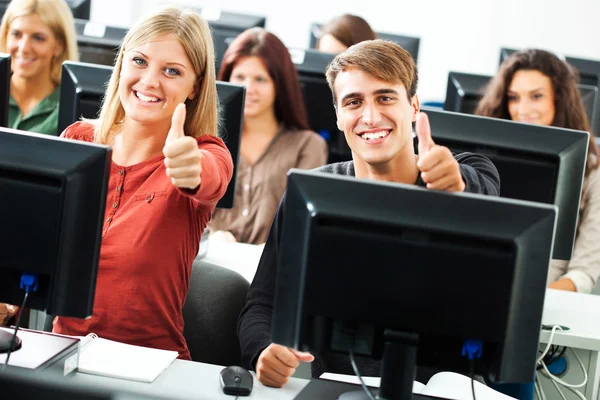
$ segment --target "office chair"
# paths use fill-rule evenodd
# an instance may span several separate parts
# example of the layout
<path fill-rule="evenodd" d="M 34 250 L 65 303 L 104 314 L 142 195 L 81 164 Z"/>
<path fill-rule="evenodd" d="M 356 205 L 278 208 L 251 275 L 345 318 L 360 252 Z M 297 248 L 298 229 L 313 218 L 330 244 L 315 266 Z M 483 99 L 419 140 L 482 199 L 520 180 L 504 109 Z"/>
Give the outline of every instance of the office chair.
<path fill-rule="evenodd" d="M 249 283 L 246 279 L 236 272 L 225 268 L 206 264 L 202 265 L 199 260 L 195 260 L 192 267 L 189 290 L 183 310 L 184 325 L 184 333 L 193 361 L 227 366 L 232 365 L 241 365 L 241 355 L 239 342 L 237 336 L 237 321 L 240 313 L 245 304 Z"/>
<path fill-rule="evenodd" d="M 193 263 L 188 294 L 183 309 L 184 325 L 184 333 L 193 361 L 225 366 L 234 365 L 241 365 L 241 354 L 239 342 L 237 336 L 237 321 L 240 313 L 245 304 L 249 283 L 246 279 L 236 272 L 229 269 L 208 264 L 202 265 L 197 258 Z M 48 332 L 52 331 L 53 316 L 47 315 L 42 329 Z"/>

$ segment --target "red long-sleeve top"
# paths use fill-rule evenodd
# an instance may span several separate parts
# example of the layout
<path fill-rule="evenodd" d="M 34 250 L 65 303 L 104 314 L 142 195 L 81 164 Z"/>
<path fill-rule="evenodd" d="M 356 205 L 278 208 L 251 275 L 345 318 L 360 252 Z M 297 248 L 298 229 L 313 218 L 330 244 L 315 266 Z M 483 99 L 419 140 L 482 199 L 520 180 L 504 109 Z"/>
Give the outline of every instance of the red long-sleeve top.
<path fill-rule="evenodd" d="M 217 202 L 223 195 L 232 176 L 233 167 L 231 155 L 221 139 L 206 135 L 197 138 L 199 149 L 203 152 L 201 186 L 194 192 L 174 187 L 167 176 L 162 154 L 135 165 L 124 167 L 112 163 L 110 173 L 95 298 L 92 318 L 85 319 L 58 317 L 54 323 L 54 332 L 71 335 L 85 335 L 92 332 L 103 338 L 136 345 L 178 351 L 180 359 L 191 359 L 183 333 L 184 324 L 182 310 L 188 289 L 192 263 L 198 252 L 201 235 L 211 217 Z M 94 133 L 92 124 L 79 122 L 66 129 L 62 137 L 92 142 Z"/>

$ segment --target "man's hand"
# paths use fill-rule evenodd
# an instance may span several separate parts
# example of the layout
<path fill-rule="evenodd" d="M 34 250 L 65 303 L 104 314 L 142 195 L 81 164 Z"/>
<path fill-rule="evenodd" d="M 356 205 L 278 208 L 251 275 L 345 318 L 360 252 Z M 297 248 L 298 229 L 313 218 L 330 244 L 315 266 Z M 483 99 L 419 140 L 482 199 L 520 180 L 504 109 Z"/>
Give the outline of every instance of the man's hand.
<path fill-rule="evenodd" d="M 3 303 L 0 303 L 0 326 L 5 326 L 12 317 L 18 312 L 19 308 L 19 307 Z"/>
<path fill-rule="evenodd" d="M 176 108 L 172 118 L 172 122 L 163 151 L 165 158 L 164 163 L 167 168 L 166 172 L 173 185 L 180 188 L 189 189 L 196 189 L 201 184 L 202 164 L 201 166 L 202 154 L 198 147 L 197 141 L 193 137 L 185 136 L 184 127 L 186 112 L 185 104 L 181 103 Z"/>
<path fill-rule="evenodd" d="M 462 192 L 465 188 L 465 184 L 461 174 L 459 165 L 449 149 L 447 147 L 436 145 L 431 136 L 431 129 L 427 115 L 422 112 L 419 112 L 416 123 L 416 131 L 418 138 L 418 158 L 417 166 L 421 172 L 421 177 L 426 184 L 428 189 L 448 191 L 457 191 Z"/>
<path fill-rule="evenodd" d="M 264 385 L 281 388 L 286 384 L 297 368 L 301 361 L 306 362 L 313 362 L 314 356 L 309 353 L 302 352 L 273 343 L 266 348 L 260 354 L 256 364 L 256 374 L 259 381 Z"/>

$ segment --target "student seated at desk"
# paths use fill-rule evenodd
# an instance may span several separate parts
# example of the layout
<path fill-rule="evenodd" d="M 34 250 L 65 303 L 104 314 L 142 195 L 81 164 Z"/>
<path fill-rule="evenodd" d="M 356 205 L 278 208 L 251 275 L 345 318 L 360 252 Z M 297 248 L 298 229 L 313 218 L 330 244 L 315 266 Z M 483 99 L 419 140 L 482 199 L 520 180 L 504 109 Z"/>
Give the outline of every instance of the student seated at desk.
<path fill-rule="evenodd" d="M 217 98 L 213 43 L 209 26 L 197 13 L 167 7 L 148 16 L 129 30 L 119 51 L 98 120 L 78 122 L 68 127 L 61 135 L 66 138 L 110 145 L 113 149 L 93 313 L 90 319 L 57 317 L 54 322 L 54 333 L 82 336 L 92 332 L 103 338 L 135 345 L 177 351 L 182 359 L 191 359 L 183 333 L 184 324 L 182 310 L 187 293 L 193 260 L 198 252 L 201 235 L 218 201 L 225 192 L 232 175 L 233 165 L 231 156 L 222 140 L 217 137 Z"/>
<path fill-rule="evenodd" d="M 572 67 L 552 53 L 542 50 L 528 49 L 515 52 L 503 62 L 497 75 L 493 78 L 477 108 L 476 114 L 489 117 L 511 119 L 516 121 L 586 131 L 590 133 L 590 140 L 581 197 L 580 210 L 573 254 L 570 261 L 555 260 L 551 262 L 548 280 L 549 288 L 589 293 L 594 288 L 600 274 L 600 193 L 599 151 L 587 117 L 581 96 L 577 86 L 577 73 Z"/>
<path fill-rule="evenodd" d="M 277 207 L 286 187 L 288 170 L 292 168 L 311 169 L 325 164 L 327 159 L 327 144 L 323 138 L 309 129 L 307 116 L 296 70 L 286 47 L 276 36 L 262 28 L 252 28 L 239 35 L 229 46 L 223 58 L 219 79 L 246 86 L 246 92 L 241 147 L 237 174 L 237 186 L 233 209 L 217 209 L 209 225 L 212 233 L 210 238 L 254 244 L 265 243 Z"/>
<path fill-rule="evenodd" d="M 358 16 L 349 14 L 345 14 L 332 19 L 321 27 L 320 34 L 317 44 L 317 50 L 323 52 L 337 54 L 343 52 L 351 46 L 365 40 L 375 40 L 377 36 L 368 23 L 362 18 Z"/>
<path fill-rule="evenodd" d="M 435 190 L 499 195 L 500 187 L 498 172 L 489 159 L 479 155 L 468 153 L 453 155 L 448 148 L 436 145 L 432 139 L 427 115 L 419 113 L 419 100 L 416 94 L 418 77 L 416 66 L 410 54 L 395 43 L 375 40 L 361 42 L 335 57 L 327 70 L 327 80 L 332 91 L 339 126 L 352 150 L 353 161 L 327 165 L 316 170 L 323 172 L 416 185 Z M 285 195 L 278 210 L 254 278 L 249 290 L 247 301 L 238 321 L 238 335 L 241 347 L 243 365 L 256 371 L 258 379 L 265 385 L 280 387 L 285 384 L 301 361 L 315 361 L 312 366 L 313 376 L 319 377 L 322 372 L 353 373 L 346 354 L 322 354 L 315 359 L 312 355 L 271 343 L 271 326 L 278 257 L 282 225 L 282 210 L 285 206 Z M 361 358 L 359 369 L 364 375 L 379 376 L 381 363 Z M 417 121 L 418 154 L 414 153 L 412 124 Z"/>
<path fill-rule="evenodd" d="M 62 63 L 66 60 L 78 60 L 78 54 L 73 17 L 70 8 L 64 0 L 12 0 L 7 8 L 0 26 L 0 51 L 10 54 L 12 75 L 10 83 L 9 119 L 7 127 L 58 136 L 58 110 Z"/>

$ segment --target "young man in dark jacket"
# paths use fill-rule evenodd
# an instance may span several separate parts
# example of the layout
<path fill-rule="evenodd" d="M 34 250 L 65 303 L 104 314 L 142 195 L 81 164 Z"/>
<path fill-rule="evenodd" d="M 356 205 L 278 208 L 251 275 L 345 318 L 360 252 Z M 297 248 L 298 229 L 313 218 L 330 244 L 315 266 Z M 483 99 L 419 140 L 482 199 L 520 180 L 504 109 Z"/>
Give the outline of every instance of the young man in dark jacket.
<path fill-rule="evenodd" d="M 395 43 L 379 40 L 360 42 L 336 57 L 327 69 L 326 76 L 333 95 L 339 128 L 344 134 L 352 153 L 353 161 L 327 165 L 316 171 L 423 186 L 429 189 L 499 195 L 500 182 L 497 170 L 488 158 L 470 153 L 453 155 L 448 148 L 436 145 L 432 139 L 427 115 L 419 112 L 420 106 L 416 93 L 418 77 L 415 64 L 409 53 Z M 260 382 L 268 386 L 283 387 L 301 361 L 312 362 L 313 377 L 325 371 L 352 373 L 346 356 L 333 354 L 321 355 L 315 360 L 314 355 L 271 343 L 271 323 L 285 195 L 277 212 L 256 273 L 248 294 L 247 303 L 238 320 L 238 333 L 244 366 L 255 370 Z M 379 362 L 363 359 L 360 368 L 365 375 L 379 375 Z M 418 140 L 418 155 L 414 151 L 412 125 L 415 121 Z"/>

